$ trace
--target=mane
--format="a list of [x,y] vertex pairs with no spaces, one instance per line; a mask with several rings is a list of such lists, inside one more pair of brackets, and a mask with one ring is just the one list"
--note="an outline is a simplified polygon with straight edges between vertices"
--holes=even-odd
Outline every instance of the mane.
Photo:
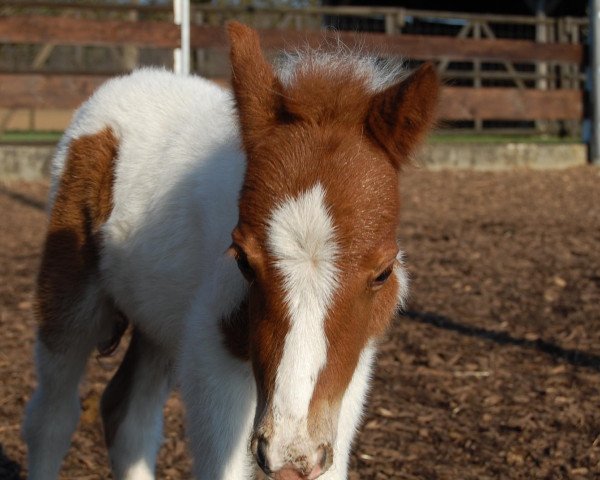
[[316,48],[306,47],[292,51],[284,51],[275,61],[276,73],[284,86],[289,87],[293,85],[302,77],[318,74],[326,76],[333,81],[347,80],[350,76],[363,82],[369,91],[378,92],[407,76],[408,71],[401,59],[385,58],[370,54],[363,53],[360,47],[352,49],[339,40],[334,45],[326,44]]

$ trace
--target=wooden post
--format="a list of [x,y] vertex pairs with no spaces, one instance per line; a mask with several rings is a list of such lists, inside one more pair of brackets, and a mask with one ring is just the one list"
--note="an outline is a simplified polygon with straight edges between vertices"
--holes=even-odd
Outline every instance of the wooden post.
[[391,13],[386,13],[385,16],[385,33],[389,35],[392,35],[396,33],[396,15],[395,15]]
[[[557,88],[568,89],[578,88],[572,77],[573,72],[572,65],[563,62],[559,64],[559,77],[557,81]],[[567,17],[558,19],[557,24],[558,41],[561,43],[570,43],[569,35],[570,25],[571,22],[569,17]],[[561,122],[559,133],[573,137],[577,129],[577,125],[572,121],[566,121]]]
[[[547,43],[547,26],[545,21],[547,17],[543,8],[544,2],[537,2],[536,15],[536,43]],[[547,90],[549,86],[547,75],[548,73],[548,62],[537,61],[536,64],[536,71],[538,75],[538,79],[536,83],[536,88],[542,90]],[[541,133],[547,133],[548,129],[548,125],[547,122],[541,121],[535,121],[537,131]]]
[[[195,48],[195,67],[194,71],[201,75],[206,75],[207,53],[206,48]],[[205,15],[203,11],[194,10],[193,25],[196,26],[200,26],[205,24]]]
[[[132,70],[136,68],[139,62],[139,50],[137,46],[129,44],[127,44],[122,47],[121,61],[121,65],[123,69],[128,71]],[[138,21],[138,10],[131,10],[127,16],[130,21]],[[132,4],[139,5],[139,0],[134,0]]]
[[[536,18],[538,21],[536,24],[536,42],[541,43],[546,43],[547,39],[547,34],[546,25],[544,21],[546,18],[546,16],[542,9],[536,12]],[[537,88],[545,91],[548,87],[548,83],[546,78],[542,78],[547,74],[547,62],[537,62],[536,67],[537,72],[540,76],[537,82]]]
[[[477,59],[473,62],[474,74],[474,88],[482,88],[481,69],[481,61]],[[481,25],[479,21],[475,21],[473,24],[473,38],[477,39],[477,40],[481,39],[481,35],[482,31]],[[475,118],[474,123],[475,131],[480,132],[483,130],[483,121],[479,118]]]
[[[557,38],[560,43],[568,43],[568,37],[567,33],[569,18],[564,18],[558,19],[557,24]],[[557,86],[560,88],[570,88],[571,86],[569,75],[569,68],[568,64],[560,63],[559,68],[560,75]]]
[[397,34],[401,34],[402,30],[405,26],[406,21],[405,19],[406,13],[404,8],[399,8],[399,10],[397,14],[396,13]]

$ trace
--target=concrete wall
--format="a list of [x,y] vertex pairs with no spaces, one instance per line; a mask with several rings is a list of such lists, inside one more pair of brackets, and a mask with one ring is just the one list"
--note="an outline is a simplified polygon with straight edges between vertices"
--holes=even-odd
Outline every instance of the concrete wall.
[[585,144],[574,143],[464,143],[430,144],[425,146],[419,155],[418,162],[425,167],[432,170],[455,169],[467,169],[483,171],[491,171],[522,168],[531,169],[560,169],[587,164],[587,148]]
[[0,180],[40,180],[48,177],[50,172],[50,164],[54,151],[54,145],[35,146],[29,145],[0,145]]

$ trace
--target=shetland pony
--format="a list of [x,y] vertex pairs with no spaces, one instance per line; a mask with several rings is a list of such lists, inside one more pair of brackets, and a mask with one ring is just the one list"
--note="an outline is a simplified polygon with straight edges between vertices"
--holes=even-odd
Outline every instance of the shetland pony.
[[107,354],[115,347],[128,321],[133,327],[132,338],[122,364],[102,395],[101,412],[113,472],[116,479],[154,479],[155,459],[162,438],[162,405],[175,382],[182,388],[195,475],[200,479],[251,479],[261,470],[272,479],[346,479],[350,446],[360,420],[377,343],[406,294],[407,281],[398,244],[399,171],[432,124],[438,93],[438,77],[430,64],[407,76],[374,60],[342,51],[331,53],[310,51],[287,57],[276,70],[264,59],[256,32],[238,23],[229,23],[233,94],[201,78],[176,76],[159,70],[142,70],[106,83],[79,109],[59,145],[53,164],[48,231],[39,274],[35,309],[39,325],[36,349],[38,384],[26,412],[24,431],[29,451],[29,479],[56,479],[79,415],[78,386],[87,360],[94,347]]

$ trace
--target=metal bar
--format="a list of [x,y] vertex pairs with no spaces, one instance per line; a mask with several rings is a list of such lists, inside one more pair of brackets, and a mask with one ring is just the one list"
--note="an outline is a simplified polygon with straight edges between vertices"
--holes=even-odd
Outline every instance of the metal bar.
[[190,60],[191,56],[190,47],[190,0],[181,0],[181,40],[182,62],[181,74],[188,75],[190,72]]
[[590,158],[591,164],[600,165],[600,0],[590,0],[590,38],[591,64],[589,70],[591,78],[591,90],[590,94],[591,106],[591,117],[589,120],[591,123],[591,129],[588,141]]
[[[175,73],[180,74],[181,72],[181,59],[182,53],[180,47],[173,50],[173,69]],[[181,0],[173,0],[173,17],[175,25],[181,25]]]
[[189,0],[174,0],[173,4],[174,8],[174,23],[180,26],[181,34],[181,38],[180,47],[174,50],[174,71],[179,74],[186,75],[190,74],[190,4]]

